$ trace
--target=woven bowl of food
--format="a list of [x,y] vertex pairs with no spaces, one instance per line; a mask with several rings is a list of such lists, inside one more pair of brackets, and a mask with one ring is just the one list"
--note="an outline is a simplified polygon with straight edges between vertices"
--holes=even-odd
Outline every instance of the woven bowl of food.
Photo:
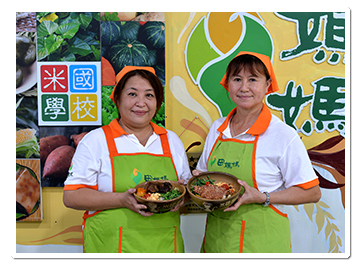
[[217,210],[221,210],[225,209],[233,204],[237,199],[243,187],[238,183],[238,179],[234,176],[226,173],[218,172],[205,172],[197,176],[193,176],[188,182],[186,188],[191,199],[195,204],[203,210],[208,212],[212,212]]
[[174,181],[159,180],[146,182],[140,184],[135,187],[136,191],[134,195],[138,202],[143,204],[147,206],[149,211],[153,213],[164,213],[169,211],[175,207],[184,197],[186,193],[186,188],[178,182]]

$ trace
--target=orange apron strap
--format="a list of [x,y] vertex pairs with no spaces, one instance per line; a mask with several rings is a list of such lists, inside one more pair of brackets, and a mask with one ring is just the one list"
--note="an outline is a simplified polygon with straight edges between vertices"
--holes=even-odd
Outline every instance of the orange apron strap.
[[171,156],[171,153],[168,139],[167,134],[160,134],[161,143],[163,151],[163,154],[167,156]]
[[211,154],[212,154],[212,152],[214,149],[217,143],[217,141],[221,140],[223,135],[223,134],[221,131],[213,146],[208,157],[207,161],[205,162],[209,162]]
[[106,125],[102,127],[103,131],[104,131],[110,155],[111,156],[118,154],[118,152],[115,143],[114,138],[111,127],[108,125]]
[[176,173],[177,180],[179,180],[179,176],[177,172],[176,166],[174,162],[173,157],[171,153],[170,147],[168,139],[167,134],[160,134],[161,143],[163,151],[164,156],[170,157]]
[[259,136],[260,135],[256,135],[254,141],[253,153],[252,158],[252,177],[254,188],[257,188],[255,189],[259,190],[257,185],[256,176],[255,162],[256,156],[257,143]]

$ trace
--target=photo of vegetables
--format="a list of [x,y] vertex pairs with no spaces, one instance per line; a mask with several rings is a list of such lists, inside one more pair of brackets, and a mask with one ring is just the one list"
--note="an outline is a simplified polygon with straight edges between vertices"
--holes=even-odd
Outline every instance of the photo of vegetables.
[[[155,70],[163,85],[165,85],[165,31],[164,14],[155,12],[105,12],[100,16],[101,12],[35,12],[32,17],[37,27],[31,32],[16,32],[16,39],[17,48],[16,53],[17,66],[16,73],[17,84],[16,101],[16,160],[25,160],[29,159],[38,161],[39,167],[39,173],[37,177],[42,187],[63,187],[67,177],[73,155],[78,144],[84,135],[99,126],[38,126],[37,79],[37,71],[30,68],[38,62],[81,61],[102,61],[102,125],[108,125],[113,119],[118,117],[118,111],[109,96],[114,87],[116,74],[126,65],[152,66]],[[165,127],[165,106],[163,102],[160,109],[152,121],[160,126]],[[28,85],[28,76],[33,78],[32,84]]]
[[42,187],[63,187],[68,174],[68,173],[75,150],[82,138],[90,131],[98,127],[96,126],[66,126],[62,127],[46,126],[42,126],[40,129],[40,139],[39,143],[40,149],[41,175],[41,181]]
[[[36,32],[32,31],[20,31],[16,33],[16,158],[39,158],[40,154],[38,121],[37,116],[37,105],[36,92],[37,88],[36,65]],[[31,14],[19,14],[23,20],[23,18],[28,18]]]
[[165,21],[165,12],[101,12],[101,20],[104,21]]
[[21,96],[17,96],[16,113],[16,158],[39,158],[40,154],[39,139],[39,128],[37,124],[37,101],[36,97],[28,96],[29,97]]
[[100,61],[100,16],[99,12],[37,12],[36,18],[37,20],[37,43],[38,61]]
[[35,32],[17,32],[16,37],[16,85],[17,91],[21,87],[20,91],[24,91],[32,87],[36,82],[36,78],[34,68],[35,70],[36,54],[36,44],[35,40],[36,34]]
[[[118,19],[116,12],[111,14],[106,12],[101,21],[102,66],[102,125],[108,125],[114,118],[118,118],[118,111],[114,104],[109,98],[116,81],[115,76],[125,65],[140,66],[152,66],[155,70],[156,74],[165,87],[165,24],[161,21],[149,21],[145,22],[137,21],[109,21],[105,19]],[[165,126],[165,108],[163,102],[160,109],[152,121],[157,124],[163,127]]]
[[39,160],[31,159],[24,159],[20,160],[16,160],[16,221],[42,221],[41,196],[41,189],[39,177],[40,171]]

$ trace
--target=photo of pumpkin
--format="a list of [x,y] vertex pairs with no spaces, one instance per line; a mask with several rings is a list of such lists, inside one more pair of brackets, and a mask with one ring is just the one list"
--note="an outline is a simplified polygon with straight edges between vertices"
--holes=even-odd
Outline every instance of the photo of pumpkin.
[[125,39],[127,40],[122,40],[118,43],[110,47],[109,52],[109,57],[110,61],[114,68],[117,74],[122,70],[124,66],[149,66],[149,56],[147,47],[139,41],[135,40]]
[[[119,21],[117,16],[116,20],[110,20],[119,13],[115,12],[111,13],[107,12],[101,19],[102,72],[102,125],[108,125],[112,119],[118,118],[118,113],[117,109],[109,97],[115,83],[115,76],[122,70],[124,66],[150,66],[154,68],[157,76],[165,87],[165,23],[162,21]],[[165,123],[165,111],[163,102],[158,113],[152,121],[157,124],[164,127]]]
[[131,21],[101,21],[101,33],[102,57],[109,61],[113,68],[116,74],[125,66],[129,65],[138,66],[151,66],[158,70],[157,76],[160,76],[161,81],[164,81],[164,70],[165,32],[165,24],[161,21],[149,21],[145,22]]

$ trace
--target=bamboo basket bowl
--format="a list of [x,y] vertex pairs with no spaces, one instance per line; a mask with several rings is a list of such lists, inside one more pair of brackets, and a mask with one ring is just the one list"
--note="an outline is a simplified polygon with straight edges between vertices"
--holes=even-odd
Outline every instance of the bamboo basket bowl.
[[[237,199],[240,194],[243,187],[238,183],[238,179],[234,176],[226,173],[220,172],[204,172],[197,176],[193,176],[188,182],[186,188],[189,195],[191,199],[198,207],[207,212],[211,212],[219,210],[223,210],[232,205]],[[230,184],[235,188],[235,192],[230,196],[228,198],[215,200],[211,199],[203,198],[192,193],[191,189],[197,178],[206,178],[208,175],[211,180],[215,180],[214,183],[220,182],[224,182]]]
[[[158,214],[167,212],[174,208],[184,197],[186,193],[186,187],[179,183],[180,182],[165,180],[160,180],[158,181],[150,181],[153,183],[158,183],[169,182],[172,186],[172,188],[178,188],[181,193],[181,195],[176,198],[168,200],[151,200],[145,199],[139,196],[135,193],[134,194],[135,197],[138,202],[143,204],[147,206],[150,212]],[[135,187],[136,191],[138,187],[145,188],[146,188],[149,182],[145,182],[140,184]]]

